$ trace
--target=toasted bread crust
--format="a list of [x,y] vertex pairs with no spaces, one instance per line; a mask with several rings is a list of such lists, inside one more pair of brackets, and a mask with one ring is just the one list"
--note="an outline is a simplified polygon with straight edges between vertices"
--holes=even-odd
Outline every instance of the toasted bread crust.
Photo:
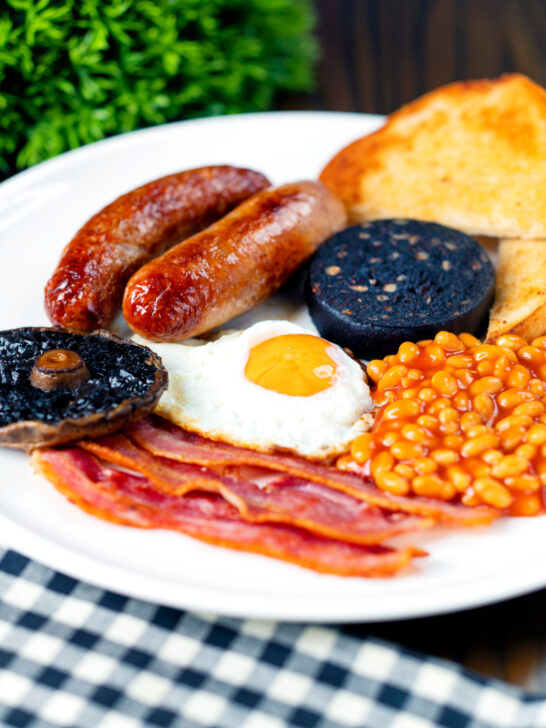
[[502,334],[516,334],[529,341],[544,334],[546,330],[546,240],[533,240],[507,239],[500,242],[494,305],[491,311],[487,338],[490,342]]
[[345,147],[325,167],[319,178],[345,202],[351,222],[388,217],[409,217],[432,221],[457,228],[469,234],[509,238],[546,238],[546,91],[526,77],[518,74],[508,74],[497,79],[459,82],[442,87],[410,103],[391,115],[383,128]]

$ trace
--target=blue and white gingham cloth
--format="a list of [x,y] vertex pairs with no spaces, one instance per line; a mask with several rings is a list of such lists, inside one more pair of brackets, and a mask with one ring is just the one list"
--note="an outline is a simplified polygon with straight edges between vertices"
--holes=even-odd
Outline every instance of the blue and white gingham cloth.
[[498,682],[484,678],[456,666],[371,637],[357,638],[340,628],[230,619],[186,612],[108,592],[56,572],[13,551],[0,548],[0,725],[22,728],[91,728],[136,728],[142,726],[201,728],[283,728],[290,725],[305,728],[546,728],[546,700]]

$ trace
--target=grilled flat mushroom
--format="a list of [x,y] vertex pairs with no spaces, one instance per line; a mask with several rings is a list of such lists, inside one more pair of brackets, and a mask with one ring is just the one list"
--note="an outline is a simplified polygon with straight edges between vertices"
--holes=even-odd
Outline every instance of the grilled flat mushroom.
[[88,335],[72,334],[56,328],[35,328],[27,327],[0,332],[0,445],[29,451],[37,447],[54,445],[113,432],[126,423],[144,416],[152,410],[167,385],[167,374],[159,357],[146,347],[121,339],[106,331],[98,331]]

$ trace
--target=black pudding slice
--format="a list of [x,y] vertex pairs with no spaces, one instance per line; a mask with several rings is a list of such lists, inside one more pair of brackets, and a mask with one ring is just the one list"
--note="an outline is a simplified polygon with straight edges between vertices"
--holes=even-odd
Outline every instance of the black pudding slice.
[[402,342],[432,338],[440,329],[458,333],[467,332],[479,335],[485,329],[494,291],[495,273],[487,254],[477,242],[461,232],[438,224],[418,221],[393,219],[368,222],[347,229],[333,236],[319,248],[310,265],[306,297],[313,321],[324,338],[351,349],[356,356],[365,359],[379,358],[395,352]]

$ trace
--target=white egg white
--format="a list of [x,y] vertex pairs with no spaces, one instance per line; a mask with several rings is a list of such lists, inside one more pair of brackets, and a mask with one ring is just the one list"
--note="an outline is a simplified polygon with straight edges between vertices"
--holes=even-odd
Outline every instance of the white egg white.
[[305,329],[286,321],[261,321],[245,330],[227,334],[217,340],[198,346],[189,346],[183,343],[158,344],[143,342],[160,356],[169,374],[169,385],[156,407],[157,413],[181,426],[210,438],[261,451],[282,449],[307,457],[321,459],[344,452],[352,440],[371,426],[373,403],[361,367],[338,346],[331,344],[327,352],[337,364],[333,384],[325,390],[309,396],[294,396],[278,393],[255,384],[245,377],[244,371],[251,348],[267,339],[287,334],[309,334]]

